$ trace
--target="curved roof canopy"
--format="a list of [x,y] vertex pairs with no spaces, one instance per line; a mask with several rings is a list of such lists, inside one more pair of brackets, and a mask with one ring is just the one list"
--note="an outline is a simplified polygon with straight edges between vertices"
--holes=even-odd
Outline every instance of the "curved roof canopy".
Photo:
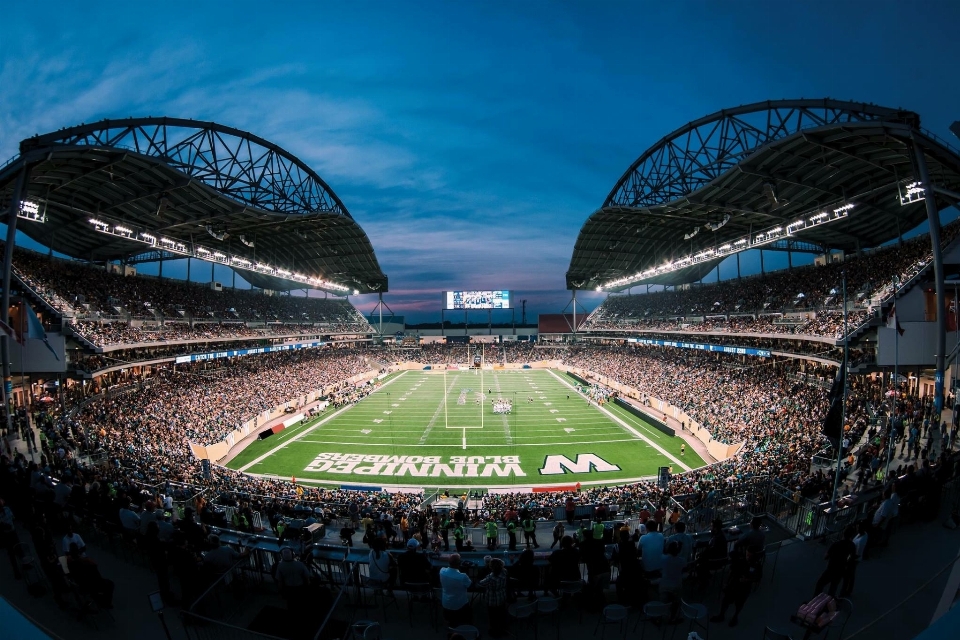
[[17,227],[31,238],[68,256],[96,261],[153,257],[180,257],[190,255],[229,265],[255,286],[281,290],[307,287],[327,289],[337,293],[386,291],[388,286],[367,236],[326,183],[300,160],[282,148],[249,133],[209,122],[170,118],[141,118],[103,121],[28,138],[20,143],[20,155],[0,169],[0,202],[9,203],[21,167],[29,169],[26,195],[20,199],[35,203],[46,223],[27,221]]
[[[764,102],[722,111],[688,124],[660,140],[635,161],[612,190],[601,208],[590,216],[580,231],[567,274],[567,288],[620,290],[639,283],[679,284],[697,281],[738,248],[732,245],[766,230],[782,228],[762,245],[741,244],[740,249],[761,247],[780,248],[803,242],[808,247],[854,251],[879,245],[920,224],[926,217],[923,199],[901,204],[908,185],[918,180],[913,145],[922,148],[932,182],[948,190],[960,191],[960,155],[920,128],[920,117],[913,112],[826,99]],[[825,223],[793,225],[839,208],[844,212]],[[654,274],[654,268],[673,262],[670,271]],[[940,209],[953,202],[936,195]],[[700,258],[686,263],[689,256]]]

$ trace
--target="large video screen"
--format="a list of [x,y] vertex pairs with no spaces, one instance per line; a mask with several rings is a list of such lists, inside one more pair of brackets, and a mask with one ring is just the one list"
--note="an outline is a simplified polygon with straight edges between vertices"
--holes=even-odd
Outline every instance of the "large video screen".
[[510,291],[502,290],[495,290],[491,291],[444,291],[445,310],[480,309],[510,309]]

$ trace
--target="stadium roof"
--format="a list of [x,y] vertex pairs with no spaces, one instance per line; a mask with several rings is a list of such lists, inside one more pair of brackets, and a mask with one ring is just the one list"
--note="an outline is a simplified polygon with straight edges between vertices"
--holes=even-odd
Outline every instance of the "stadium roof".
[[178,258],[189,256],[229,265],[255,286],[273,289],[318,288],[340,293],[387,291],[387,282],[366,235],[331,189],[315,172],[290,153],[258,136],[211,122],[153,117],[96,122],[22,140],[19,154],[0,169],[0,203],[8,207],[21,166],[30,166],[25,201],[43,223],[27,219],[17,226],[32,239],[71,257],[96,261],[135,259],[147,256]]
[[[907,111],[825,99],[763,102],[725,110],[690,123],[661,139],[637,159],[615,186],[601,208],[590,216],[579,233],[566,277],[569,289],[621,290],[638,283],[679,284],[698,281],[727,256],[751,248],[789,248],[800,242],[809,249],[854,251],[874,247],[897,237],[927,219],[922,191],[908,193],[910,185],[918,180],[912,144],[922,147],[932,182],[949,191],[960,192],[960,154],[920,127],[919,115]],[[940,209],[956,201],[937,194]]]

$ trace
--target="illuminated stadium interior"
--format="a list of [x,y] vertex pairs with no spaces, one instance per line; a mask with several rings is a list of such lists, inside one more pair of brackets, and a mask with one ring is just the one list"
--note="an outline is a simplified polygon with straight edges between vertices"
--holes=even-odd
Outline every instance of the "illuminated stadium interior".
[[[728,560],[712,557],[711,526],[737,550],[730,571],[746,572],[760,553],[769,567],[785,542],[840,540],[846,527],[873,520],[896,482],[904,523],[957,500],[955,389],[960,222],[940,224],[940,211],[960,201],[960,154],[921,127],[918,113],[834,100],[791,100],[730,108],[682,126],[642,154],[582,226],[565,275],[573,309],[551,324],[516,326],[521,291],[436,291],[437,310],[464,318],[463,329],[416,329],[358,310],[348,297],[376,293],[381,313],[390,301],[388,282],[366,233],[318,173],[273,142],[221,124],[173,118],[132,118],[75,126],[22,140],[19,155],[0,168],[0,205],[6,213],[3,321],[8,437],[25,461],[22,474],[7,460],[9,499],[16,511],[42,514],[58,537],[75,529],[165,573],[169,557],[203,551],[206,559],[176,568],[176,588],[160,582],[160,600],[178,605],[186,637],[213,638],[196,628],[264,630],[252,612],[314,603],[278,578],[298,556],[311,584],[323,588],[322,617],[303,628],[273,629],[265,637],[342,637],[362,602],[399,638],[431,627],[413,608],[446,609],[403,558],[406,541],[416,540],[440,566],[453,546],[481,572],[488,553],[521,567],[512,537],[539,534],[539,550],[510,592],[575,590],[562,607],[582,607],[601,624],[620,609],[591,609],[587,594],[629,606],[630,625],[647,625],[646,601],[680,596],[656,586],[669,577],[662,541],[638,560],[632,536],[681,535],[688,564],[686,597],[706,599]],[[703,281],[725,259],[756,249],[816,254],[817,264],[715,282]],[[256,288],[138,275],[137,265],[187,257],[201,265],[226,265]],[[563,587],[545,550],[558,523],[576,537],[587,580]],[[112,595],[55,573],[42,580],[58,598],[78,598],[81,616],[110,610]],[[395,586],[410,614],[409,630],[384,613]],[[374,572],[380,546],[399,557],[399,577]],[[576,291],[608,292],[595,311],[581,313]],[[757,517],[759,547],[733,545]],[[869,533],[884,547],[893,527],[882,519]],[[14,245],[17,229],[48,252]],[[931,219],[931,232],[903,240],[903,233]],[[82,576],[80,552],[58,554]],[[492,325],[493,312],[511,311],[511,324]],[[296,288],[323,292],[325,297],[287,295]],[[924,443],[909,431],[914,421],[926,430]],[[249,609],[232,598],[249,588]],[[22,547],[13,563],[29,573]],[[476,311],[488,324],[468,324]],[[816,618],[800,626],[820,631]]]

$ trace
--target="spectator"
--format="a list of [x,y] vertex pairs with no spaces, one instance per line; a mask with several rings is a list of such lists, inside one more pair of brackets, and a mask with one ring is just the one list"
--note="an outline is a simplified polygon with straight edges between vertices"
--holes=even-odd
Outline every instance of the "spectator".
[[659,589],[659,596],[661,601],[670,605],[671,620],[676,619],[678,614],[682,591],[683,568],[686,561],[680,556],[681,544],[676,541],[672,541],[667,544],[666,554],[663,559]]
[[415,538],[411,538],[407,543],[405,552],[399,555],[397,559],[399,570],[401,583],[405,585],[416,584],[429,584],[431,581],[432,567],[430,562],[424,554],[417,552],[421,544]]
[[499,638],[507,635],[507,593],[508,577],[502,560],[498,558],[492,558],[489,563],[490,573],[478,583],[483,589],[483,599],[486,604],[489,624],[489,636],[493,638]]
[[728,625],[734,628],[738,623],[740,614],[755,584],[759,583],[762,576],[762,568],[759,561],[759,555],[762,551],[762,547],[747,547],[744,553],[734,556],[721,604],[719,613],[711,618],[711,622],[723,622],[728,608],[732,605],[734,606],[734,614]]
[[853,541],[856,531],[855,527],[849,526],[845,529],[842,538],[831,545],[825,557],[828,563],[826,568],[816,583],[814,596],[823,592],[825,586],[829,584],[829,595],[835,596],[837,588],[841,580],[846,574],[850,563],[856,556],[857,551]]
[[645,572],[649,573],[661,570],[663,565],[664,538],[663,534],[659,532],[659,526],[652,518],[646,521],[647,533],[640,538],[640,547],[642,564]]
[[455,553],[450,556],[449,566],[440,570],[440,580],[442,591],[442,605],[444,617],[449,627],[455,627],[472,622],[472,614],[468,590],[472,583],[471,579],[465,574],[460,571],[461,561],[460,555]]
[[276,564],[274,576],[281,594],[288,601],[288,606],[291,611],[302,612],[309,603],[309,590],[312,580],[312,575],[306,565],[295,557],[292,549],[284,547],[281,551],[281,560]]
[[95,561],[87,557],[83,557],[76,545],[71,545],[67,564],[70,578],[82,592],[89,593],[98,607],[105,609],[113,609],[112,601],[114,588],[114,582],[101,576]]

